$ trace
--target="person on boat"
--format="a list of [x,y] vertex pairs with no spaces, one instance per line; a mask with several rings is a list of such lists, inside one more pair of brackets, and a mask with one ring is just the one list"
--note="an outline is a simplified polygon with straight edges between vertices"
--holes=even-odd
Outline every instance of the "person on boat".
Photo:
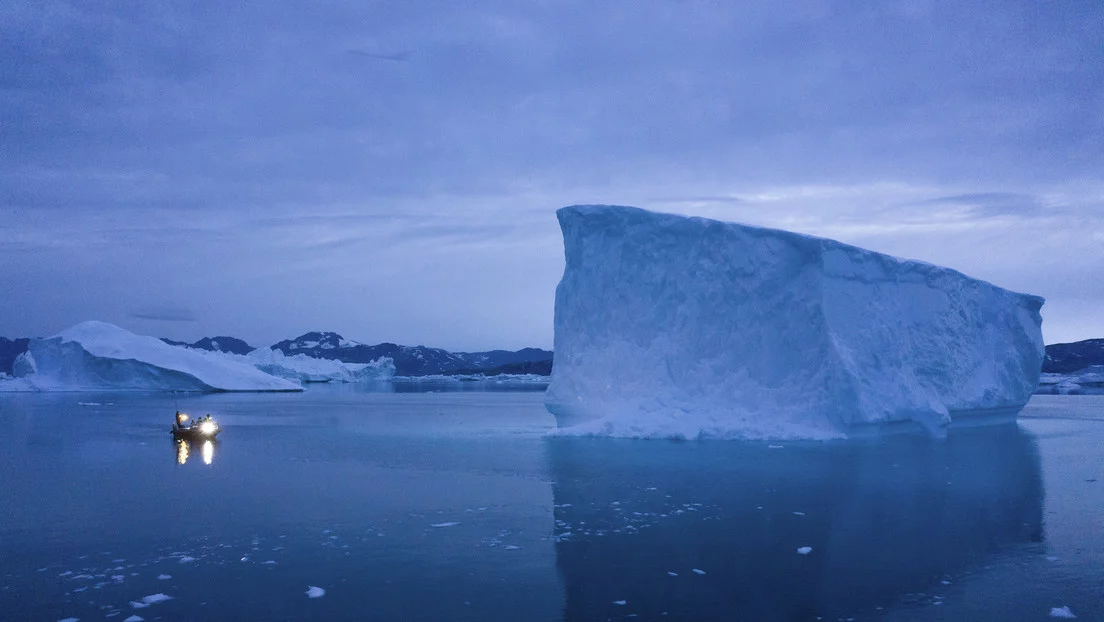
[[184,424],[188,419],[188,415],[184,414],[177,410],[176,415],[176,427],[181,430],[184,426]]

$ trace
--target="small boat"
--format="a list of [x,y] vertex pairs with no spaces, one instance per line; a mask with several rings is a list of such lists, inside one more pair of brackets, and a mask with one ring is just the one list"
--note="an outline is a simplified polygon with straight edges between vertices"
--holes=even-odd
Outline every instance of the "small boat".
[[221,431],[221,428],[217,422],[208,415],[205,419],[193,420],[190,424],[185,425],[188,421],[188,415],[177,411],[176,420],[171,429],[172,436],[177,440],[196,441],[214,440]]

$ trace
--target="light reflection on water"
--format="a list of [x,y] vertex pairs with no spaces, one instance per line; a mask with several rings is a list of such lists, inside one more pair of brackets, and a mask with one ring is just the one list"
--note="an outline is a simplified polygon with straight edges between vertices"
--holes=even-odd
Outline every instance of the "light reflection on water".
[[185,465],[198,444],[200,451],[203,464],[207,465],[211,465],[213,461],[218,442],[214,440],[195,441],[184,439],[179,439],[174,441],[176,452],[175,456],[177,465]]

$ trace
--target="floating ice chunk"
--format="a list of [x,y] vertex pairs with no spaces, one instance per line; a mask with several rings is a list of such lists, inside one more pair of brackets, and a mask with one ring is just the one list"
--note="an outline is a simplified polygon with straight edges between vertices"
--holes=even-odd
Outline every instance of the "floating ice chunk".
[[803,512],[797,511],[792,512],[792,514],[796,516],[804,516],[807,515]]
[[57,575],[60,577],[64,577],[68,576],[73,575],[73,572],[71,571],[67,571]]
[[319,598],[325,595],[325,590],[322,588],[308,585],[308,590],[305,592],[308,598]]
[[621,606],[627,605],[627,601],[625,600],[619,600],[617,601],[613,601],[613,604]]
[[888,256],[830,240],[783,231],[622,207],[589,205],[565,207],[556,212],[563,232],[566,266],[555,295],[555,364],[545,398],[561,434],[649,438],[825,439],[862,433],[879,424],[908,424],[938,435],[956,418],[990,414],[995,419],[1014,416],[1027,402],[1038,383],[1044,351],[1040,314],[1043,298],[1012,292],[943,267]]
[[1059,618],[1063,618],[1072,619],[1078,617],[1070,610],[1069,606],[1065,606],[1058,608],[1051,608],[1049,615],[1050,617]]
[[158,581],[159,580],[168,580],[172,579],[172,576],[167,574],[161,574],[157,576]]
[[505,545],[507,546],[503,546],[504,550],[518,550],[522,547],[518,546],[512,545]]
[[1047,558],[1046,556],[1047,561],[1054,562],[1058,561],[1059,558],[1056,556],[1048,556]]
[[67,618],[59,620],[57,621],[59,622],[79,622],[79,618],[73,617],[69,617],[71,618]]
[[123,620],[123,622],[144,622],[145,618],[135,615],[131,615],[131,616]]
[[132,608],[137,609],[146,608],[150,606],[148,603],[146,603],[135,601],[130,601],[129,603]]
[[945,586],[951,585],[952,582],[948,580],[943,580],[942,579],[941,584]]
[[807,555],[811,553],[813,549],[811,549],[813,548],[808,546],[804,546],[797,549],[797,553],[803,555]]
[[668,571],[667,574],[672,577],[677,577],[678,575],[678,573],[672,571]]
[[147,596],[142,598],[142,602],[148,605],[154,604],[166,601],[172,599],[172,597],[162,593],[159,593]]
[[265,565],[275,565],[277,562],[274,560],[268,560],[262,563]]
[[180,564],[189,563],[197,560],[195,558],[187,555],[180,557],[179,562]]
[[779,449],[785,447],[782,445],[775,445],[771,444],[773,445],[768,445],[768,448],[771,449]]
[[446,522],[442,523],[432,524],[430,526],[434,528],[444,528],[456,526],[460,524],[459,522]]
[[706,575],[705,571],[695,568],[691,569],[695,574],[702,575]]

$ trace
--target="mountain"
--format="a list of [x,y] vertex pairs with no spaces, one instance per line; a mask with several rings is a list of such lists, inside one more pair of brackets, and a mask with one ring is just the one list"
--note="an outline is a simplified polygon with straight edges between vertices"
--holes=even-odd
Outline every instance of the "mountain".
[[26,338],[8,339],[0,336],[0,373],[12,375],[12,365],[16,357],[26,351],[30,340]]
[[[382,357],[390,357],[394,362],[398,376],[419,376],[462,372],[467,373],[477,373],[506,366],[524,365],[547,361],[550,371],[552,352],[535,348],[526,348],[516,351],[497,350],[468,353],[463,352],[455,353],[441,349],[422,346],[403,346],[391,343],[368,345],[344,339],[341,335],[331,332],[309,332],[293,339],[281,341],[270,347],[274,350],[278,350],[289,356],[302,353],[315,358],[337,359],[347,363],[367,363]],[[513,373],[539,373],[535,372],[508,372]]]
[[226,336],[218,336],[214,337],[205,337],[191,344],[185,342],[177,341],[161,337],[161,341],[171,345],[203,350],[229,353],[243,355],[248,354],[255,349],[244,341],[237,338]]
[[1092,365],[1104,365],[1104,339],[1097,338],[1071,343],[1052,344],[1047,346],[1042,368],[1043,373],[1068,373],[1078,371]]

